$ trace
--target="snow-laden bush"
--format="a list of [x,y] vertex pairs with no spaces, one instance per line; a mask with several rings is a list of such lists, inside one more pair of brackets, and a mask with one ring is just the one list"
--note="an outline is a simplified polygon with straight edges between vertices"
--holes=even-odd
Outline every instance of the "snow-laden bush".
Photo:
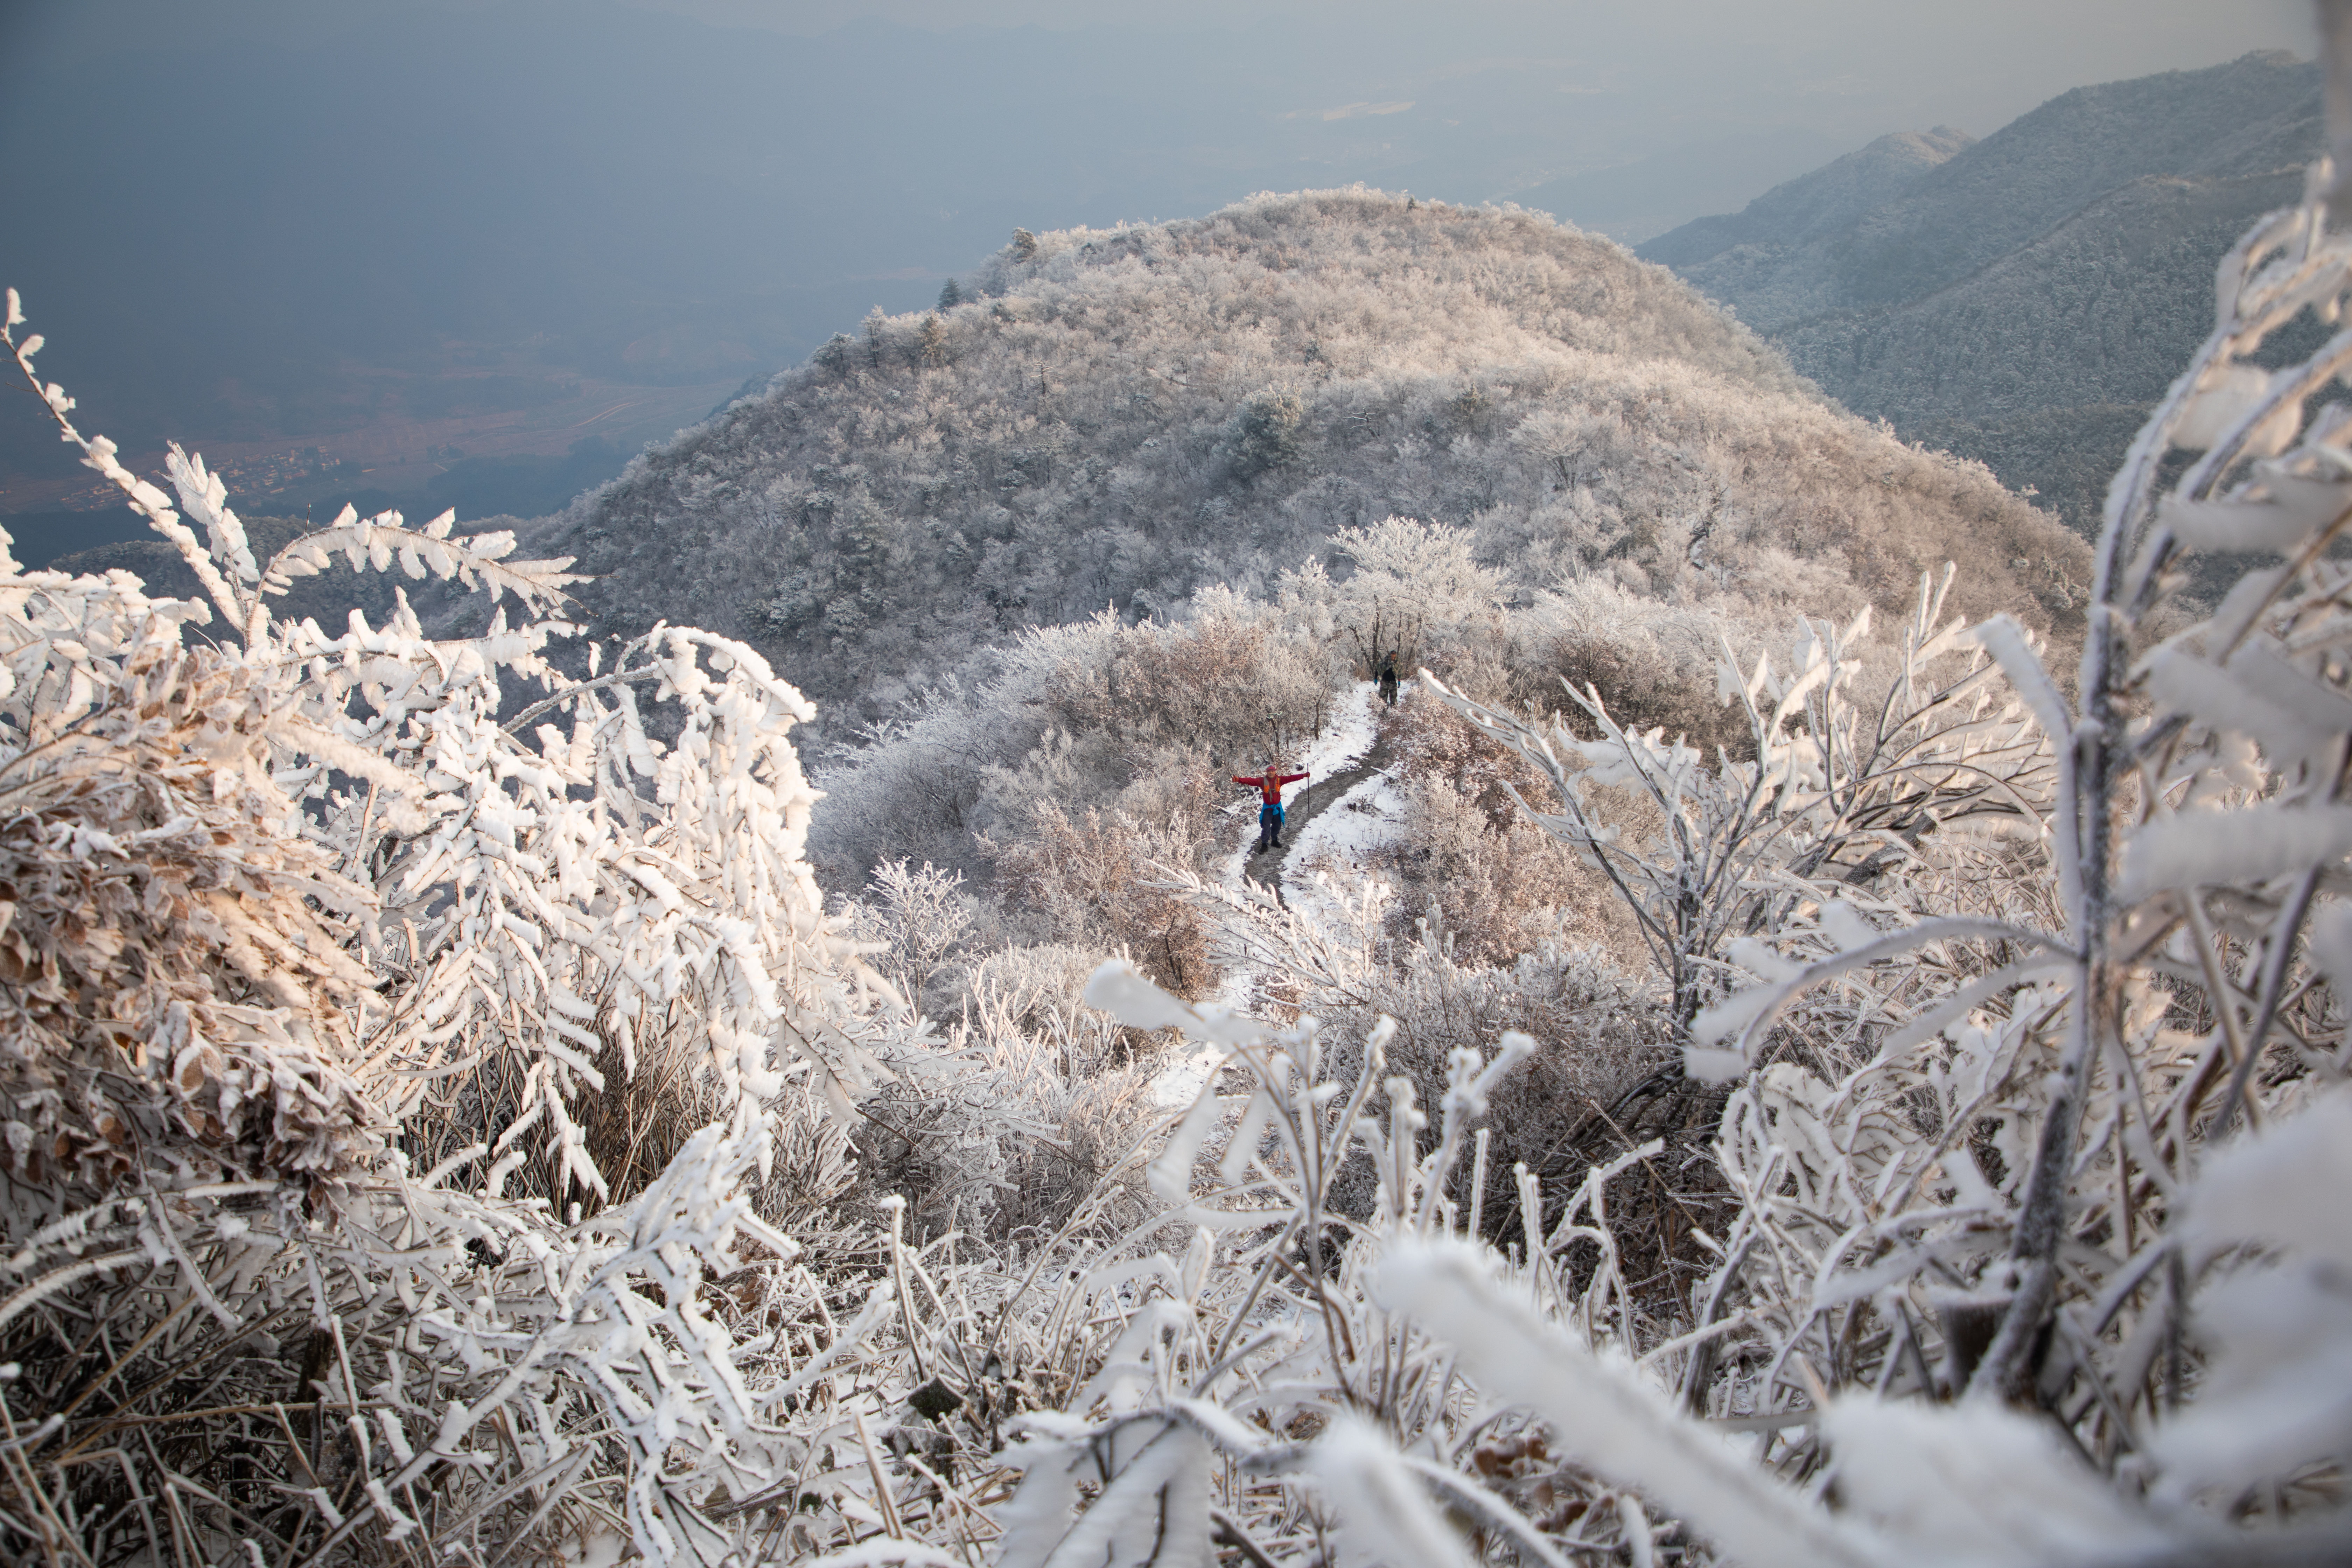
[[[1622,727],[1593,686],[1569,695],[1601,734],[1580,741],[1561,715],[1541,728],[1474,701],[1429,677],[1428,687],[1489,739],[1516,753],[1541,777],[1560,810],[1528,813],[1601,874],[1634,916],[1651,961],[1671,993],[1676,1024],[1685,1026],[1724,988],[1727,963],[1830,888],[1883,899],[1882,878],[1918,858],[1922,836],[1986,823],[2038,828],[2053,784],[2045,746],[2025,705],[2009,693],[1994,663],[1941,611],[1952,573],[1922,581],[1892,678],[1879,693],[1861,685],[1872,616],[1866,608],[1846,626],[1803,621],[1785,676],[1763,655],[1746,674],[1726,658],[1719,667],[1719,700],[1742,705],[1748,733],[1741,761],[1718,749],[1714,760],[1657,726],[1640,733]],[[1507,777],[1499,785],[1527,804]]]
[[1656,728],[1707,754],[1724,747],[1744,761],[1752,734],[1745,709],[1719,701],[1716,670],[1727,642],[1752,665],[1754,629],[1725,607],[1660,603],[1591,575],[1566,581],[1511,617],[1509,633],[1516,645],[1514,698],[1547,712],[1564,712],[1573,726],[1591,731],[1570,693],[1597,696],[1621,726],[1639,732]]
[[873,947],[869,961],[911,1005],[920,1009],[949,961],[966,942],[977,914],[975,901],[962,891],[962,875],[925,863],[916,869],[903,858],[880,864],[867,881],[865,898],[852,901],[847,910],[852,934]]
[[1601,876],[1527,816],[1514,793],[1535,785],[1534,772],[1514,752],[1496,743],[1418,684],[1384,720],[1391,762],[1388,772],[1402,800],[1402,822],[1369,856],[1397,889],[1391,925],[1402,930],[1424,922],[1465,962],[1505,966],[1547,942],[1613,943],[1623,948],[1628,968],[1639,966],[1638,942]]
[[1202,748],[1238,767],[1263,767],[1268,759],[1291,760],[1318,734],[1328,717],[1336,686],[1310,633],[1293,616],[1224,589],[1210,589],[1197,595],[1187,619],[1112,627],[1097,658],[1068,660],[1055,670],[1046,696],[1053,717],[1070,731],[1112,731],[1130,770],[1156,749],[1171,746]]
[[[688,1549],[701,1504],[778,1462],[772,1410],[803,1321],[824,1319],[823,1289],[753,1205],[783,1142],[824,1186],[840,1149],[772,1105],[862,1093],[876,1031],[860,1017],[861,970],[827,919],[801,851],[811,801],[788,732],[811,709],[750,649],[690,629],[661,626],[573,678],[551,664],[566,563],[508,561],[512,538],[345,515],[260,562],[202,461],[171,451],[178,506],[70,424],[71,398],[38,382],[13,291],[4,336],[66,436],[182,555],[205,598],[151,600],[134,577],[28,573],[0,552],[0,963],[6,971],[5,1266],[12,1280],[0,1311],[9,1458],[0,1486],[9,1551],[62,1563],[287,1561],[379,1551],[498,1552],[532,1533],[616,1531],[654,1560]],[[513,596],[473,638],[429,640],[402,597],[387,623],[328,629],[273,616],[271,598],[336,561]],[[659,1167],[596,1160],[582,1110],[689,1082],[708,1120]],[[646,721],[639,691],[667,710],[663,741]]]
[[833,885],[860,886],[877,866],[904,858],[967,872],[976,891],[988,892],[994,864],[978,840],[1012,844],[1035,835],[1041,813],[1081,819],[1090,808],[1162,826],[1178,813],[1182,837],[1203,838],[1213,797],[1227,794],[1226,776],[1262,772],[1271,758],[1293,762],[1329,723],[1336,700],[1327,625],[1220,588],[1200,594],[1184,618],[1125,625],[1111,614],[1026,633],[1001,653],[973,662],[971,676],[928,690],[820,773],[830,796],[815,824],[816,851]]
[[912,1234],[926,1238],[968,1235],[990,1245],[1052,1235],[1087,1207],[1131,1222],[1143,1213],[1116,1171],[1163,1115],[1151,1089],[1157,1065],[1139,1035],[1081,1001],[1082,988],[1103,959],[1101,952],[1056,944],[1003,947],[969,964],[936,1028],[913,1047],[892,1054],[895,1073],[858,1106],[859,1190],[869,1202],[886,1193],[904,1201]]
[[1478,563],[1475,531],[1391,515],[1374,526],[1343,526],[1328,534],[1322,544],[1345,574],[1336,578],[1318,558],[1281,576],[1276,598],[1286,622],[1328,643],[1336,668],[1359,679],[1374,679],[1389,658],[1403,674],[1423,662],[1439,662],[1495,636],[1510,581],[1505,573]]
[[1202,804],[1196,812],[1172,812],[1156,820],[1090,808],[1076,818],[1056,803],[1040,802],[1023,836],[990,847],[1000,858],[1000,879],[1010,900],[1043,913],[1054,939],[1101,948],[1126,947],[1139,953],[1153,976],[1187,996],[1205,994],[1216,974],[1206,923],[1194,905],[1163,887],[1164,867],[1192,867],[1210,849],[1200,826],[1206,818],[1206,778],[1194,792]]

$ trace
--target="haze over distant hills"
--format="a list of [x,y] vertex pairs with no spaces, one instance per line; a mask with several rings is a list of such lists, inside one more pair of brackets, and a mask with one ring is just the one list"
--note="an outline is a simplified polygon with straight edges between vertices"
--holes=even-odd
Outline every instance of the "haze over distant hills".
[[[877,21],[865,0],[796,35],[732,24],[793,6],[681,0],[687,16],[604,0],[14,0],[0,8],[0,143],[12,153],[0,279],[25,290],[48,369],[144,468],[170,437],[202,449],[248,510],[295,515],[344,500],[472,516],[550,510],[876,306],[913,310],[1011,232],[1209,212],[1254,192],[1366,182],[1457,202],[1513,199],[1629,241],[1741,200],[1930,104],[1937,117],[1977,125],[2086,76],[2082,61],[2201,62],[2243,37],[2285,41],[2308,30],[2301,0],[2247,0],[2226,20],[2168,0],[2151,26],[2098,26],[2126,0],[2080,0],[2057,10],[2012,0],[1855,29],[1831,25],[1869,0],[1807,0],[1805,22],[1717,0],[1704,42],[1654,8],[1472,0],[1444,8],[1370,4],[1339,24],[1318,5],[1014,7],[964,5],[968,26]],[[0,421],[0,515],[108,504],[28,406]],[[50,531],[66,545],[91,514],[68,513]]]
[[[1640,164],[1647,138],[1557,87],[1569,68],[1549,58],[1508,58],[1470,16],[1452,47],[1496,57],[1399,71],[1374,39],[1328,40],[1275,15],[1254,26],[919,28],[865,20],[814,37],[713,26],[602,0],[422,0],[398,6],[318,4],[273,18],[269,0],[215,0],[213,10],[258,20],[208,29],[123,0],[82,3],[132,16],[121,34],[23,58],[4,47],[22,31],[0,16],[0,142],[15,154],[0,265],[52,343],[47,364],[128,451],[152,451],[168,436],[202,446],[247,502],[285,511],[352,492],[467,512],[551,510],[644,445],[697,421],[752,377],[794,363],[871,307],[913,310],[1023,225],[1041,229],[1209,211],[1256,190],[1363,178],[1451,199],[1496,198],[1562,169]],[[35,418],[0,420],[0,513],[104,500]],[[1651,170],[1648,205],[1681,215],[1804,166],[1823,149],[1821,137],[1765,141],[1697,182]],[[1684,113],[1683,135],[1720,154],[1724,128]]]
[[2280,53],[2259,53],[2223,66],[2074,89],[1977,142],[1951,131],[1890,136],[1768,193],[1738,215],[1697,219],[1641,246],[1639,255],[1668,264],[1787,351],[1795,368],[1861,414],[1888,418],[1905,436],[1983,460],[2013,487],[2032,487],[2079,529],[2095,519],[2106,480],[2147,412],[2211,326],[2213,266],[2259,214],[2293,202],[2320,142],[2320,70]]
[[1743,253],[1739,258],[1785,256],[1841,233],[1875,207],[1903,192],[1921,176],[1975,142],[1975,137],[1948,126],[1929,131],[1891,132],[1822,168],[1773,188],[1737,214],[1697,218],[1639,247],[1642,256],[1690,272],[1730,253]]

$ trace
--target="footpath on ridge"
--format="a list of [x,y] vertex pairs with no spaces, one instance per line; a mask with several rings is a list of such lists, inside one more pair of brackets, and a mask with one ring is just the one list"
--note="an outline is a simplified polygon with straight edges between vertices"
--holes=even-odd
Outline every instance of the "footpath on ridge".
[[[1270,894],[1286,910],[1294,908],[1285,884],[1291,853],[1303,847],[1310,854],[1361,840],[1366,831],[1378,836],[1381,827],[1371,818],[1330,822],[1307,843],[1308,830],[1330,808],[1382,774],[1391,764],[1395,749],[1383,734],[1374,683],[1361,680],[1345,696],[1325,729],[1290,765],[1309,773],[1308,781],[1287,799],[1282,848],[1253,856],[1248,848],[1257,833],[1257,800],[1255,792],[1227,808],[1231,847],[1220,875],[1225,886],[1236,891],[1250,883]],[[1152,1093],[1161,1106],[1189,1105],[1223,1058],[1222,1047],[1197,1046],[1173,1051],[1155,1078]],[[1213,1001],[1245,1013],[1255,1005],[1260,977],[1245,961],[1229,969]],[[1320,914],[1314,889],[1302,886],[1298,912],[1311,921]]]
[[1376,728],[1374,742],[1369,750],[1337,771],[1320,778],[1311,778],[1287,805],[1281,847],[1246,858],[1242,874],[1245,879],[1263,884],[1287,908],[1284,886],[1285,872],[1290,853],[1299,846],[1307,826],[1361,783],[1390,766],[1395,750],[1388,735]]

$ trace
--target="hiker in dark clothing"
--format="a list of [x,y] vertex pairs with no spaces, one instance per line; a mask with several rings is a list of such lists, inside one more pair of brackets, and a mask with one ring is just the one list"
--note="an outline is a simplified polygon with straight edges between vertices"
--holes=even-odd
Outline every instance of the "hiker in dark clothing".
[[1378,674],[1379,694],[1387,707],[1393,708],[1397,700],[1398,677],[1395,662],[1397,654],[1391,650],[1385,657]]
[[1281,775],[1271,764],[1261,776],[1233,775],[1233,783],[1257,788],[1261,793],[1260,836],[1252,851],[1253,855],[1281,847],[1279,835],[1285,820],[1285,813],[1281,802],[1281,790],[1284,785],[1308,777],[1305,772]]

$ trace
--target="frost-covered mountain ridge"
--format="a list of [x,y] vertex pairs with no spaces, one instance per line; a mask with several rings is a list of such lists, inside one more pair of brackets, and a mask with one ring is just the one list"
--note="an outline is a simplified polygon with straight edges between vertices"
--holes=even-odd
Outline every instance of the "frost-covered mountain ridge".
[[1581,573],[1663,597],[1745,596],[1772,609],[1902,600],[1924,569],[1958,553],[1971,614],[2015,605],[2040,621],[2066,614],[2074,544],[1985,473],[1910,447],[1821,400],[1768,345],[1663,268],[1528,212],[1454,208],[1360,189],[1259,197],[1196,221],[1019,237],[939,310],[866,323],[549,522],[538,542],[600,576],[583,598],[606,632],[689,616],[762,646],[825,700],[866,695],[876,704],[1026,626],[1060,624],[1113,606],[1128,618],[1177,613],[1194,591],[1221,583],[1252,592],[1324,550],[1332,531],[1399,514],[1475,528],[1482,554],[1530,592]]
[[2302,165],[2320,148],[2319,68],[2275,52],[2251,54],[2226,65],[2074,89],[1977,142],[1947,132],[1888,138],[1766,194],[1741,214],[1700,219],[1640,247],[1640,255],[1667,264],[1786,350],[1797,369],[1861,414],[1889,418],[1905,436],[1983,460],[2013,487],[2034,487],[2076,527],[2091,527],[2107,477],[2150,406],[2212,326],[2214,264],[2256,216],[2299,198]]

